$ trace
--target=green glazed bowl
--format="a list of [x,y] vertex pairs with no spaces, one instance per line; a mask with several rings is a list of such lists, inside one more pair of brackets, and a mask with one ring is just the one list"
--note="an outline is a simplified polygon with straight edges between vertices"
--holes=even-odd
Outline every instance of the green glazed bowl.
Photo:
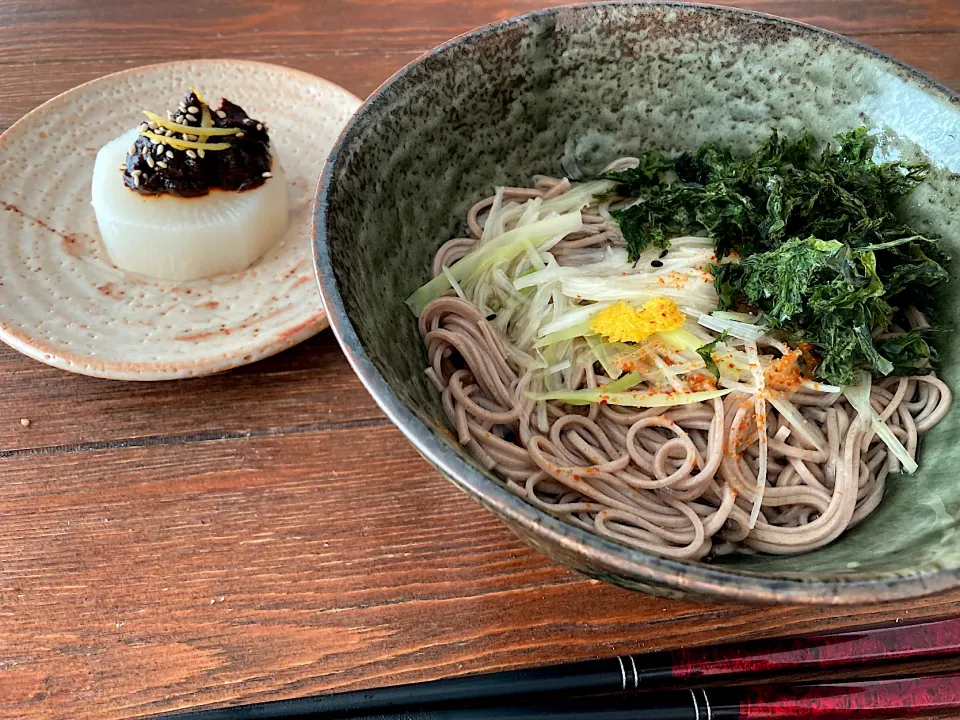
[[[865,522],[827,548],[790,558],[753,556],[706,563],[677,561],[614,544],[557,520],[511,494],[443,432],[447,424],[437,394],[423,373],[426,362],[417,327],[403,300],[428,278],[432,255],[443,242],[461,232],[468,207],[498,184],[524,184],[535,174],[588,175],[613,158],[652,148],[681,152],[715,140],[749,151],[775,127],[791,133],[806,127],[821,139],[864,124],[884,132],[884,153],[927,156],[937,168],[933,178],[910,198],[908,211],[923,229],[941,234],[955,258],[960,256],[960,97],[898,61],[835,34],[770,16],[710,7],[669,3],[608,3],[547,10],[494,24],[447,42],[401,70],[366,101],[345,130],[324,169],[315,210],[315,254],[320,287],[330,322],[351,364],[375,400],[423,455],[460,489],[493,512],[529,544],[567,566],[622,587],[673,597],[736,601],[835,604],[904,599],[960,585],[960,411],[955,410],[923,440],[918,474],[890,479],[882,506]],[[942,378],[960,389],[959,336],[945,332]],[[950,323],[960,315],[959,283],[942,300],[942,319]],[[958,264],[954,259],[950,274],[957,282]]]

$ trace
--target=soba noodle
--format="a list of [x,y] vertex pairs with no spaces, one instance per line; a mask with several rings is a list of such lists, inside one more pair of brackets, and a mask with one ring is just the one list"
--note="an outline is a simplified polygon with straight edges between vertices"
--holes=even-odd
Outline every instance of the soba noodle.
[[[798,418],[784,415],[782,403],[769,403],[765,414],[757,412],[757,396],[739,387],[723,397],[670,407],[637,408],[598,403],[575,407],[556,400],[536,401],[527,392],[535,374],[501,333],[503,325],[467,298],[454,282],[455,291],[430,302],[419,315],[419,326],[430,362],[427,373],[441,393],[443,406],[460,442],[512,492],[551,515],[616,542],[674,558],[695,559],[734,552],[800,553],[824,546],[871,514],[881,501],[889,474],[899,472],[900,462],[840,392],[824,392],[809,382],[786,398],[808,427],[806,434],[795,431]],[[885,377],[872,385],[869,404],[913,458],[921,435],[942,420],[951,404],[951,390],[932,373],[914,377]],[[474,205],[466,217],[470,235],[448,241],[435,255],[432,274],[439,276],[477,246],[484,233],[483,215],[506,202],[557,198],[572,190],[567,179],[538,178],[534,188],[509,188]],[[562,238],[549,250],[560,266],[577,265],[586,252],[625,245],[607,207],[594,203],[582,210],[583,228]],[[611,382],[581,337],[572,341],[575,360],[562,374],[565,389],[594,389]],[[761,352],[790,351],[772,338],[760,338]],[[766,484],[760,482],[761,431],[766,445]],[[750,517],[758,493],[762,492],[753,524]],[[919,313],[912,314],[912,325],[924,323]],[[806,437],[822,438],[819,448]],[[629,166],[627,158],[610,167]]]

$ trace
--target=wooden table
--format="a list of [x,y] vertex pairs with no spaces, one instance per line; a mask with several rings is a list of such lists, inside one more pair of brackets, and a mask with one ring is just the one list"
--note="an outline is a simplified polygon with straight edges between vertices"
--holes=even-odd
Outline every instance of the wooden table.
[[[530,550],[427,466],[374,405],[326,332],[292,351],[253,366],[208,379],[156,384],[121,384],[54,371],[0,346],[0,715],[6,717],[119,718],[192,707],[288,697],[733,638],[792,633],[883,619],[912,617],[960,611],[960,592],[900,605],[837,610],[706,606],[650,598],[587,580]],[[320,74],[362,96],[428,48],[470,28],[548,4],[531,0],[355,0],[348,2],[197,0],[131,3],[120,0],[4,0],[0,5],[0,124],[4,128],[37,104],[77,84],[126,67],[176,58],[241,57],[262,59]],[[845,33],[916,65],[954,88],[960,87],[960,3],[956,0],[746,0],[739,5],[802,20]]]

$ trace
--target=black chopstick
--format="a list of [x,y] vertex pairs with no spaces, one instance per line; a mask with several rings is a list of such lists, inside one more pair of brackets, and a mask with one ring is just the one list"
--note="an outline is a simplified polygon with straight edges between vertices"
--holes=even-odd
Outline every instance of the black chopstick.
[[[902,719],[949,713],[954,718],[960,710],[960,674],[912,678],[777,686],[772,685],[639,693],[564,700],[560,699],[485,708],[414,710],[374,715],[337,715],[354,720],[599,720],[779,720],[788,717],[816,720],[867,720],[896,717]],[[253,717],[276,720],[316,720],[330,716],[292,711],[281,711],[274,705],[271,714],[249,715],[233,710],[223,717],[232,720]]]
[[960,618],[876,626],[797,638],[773,639],[684,650],[676,650],[445,679],[405,685],[263,703],[234,708],[203,710],[175,716],[182,720],[259,720],[295,717],[333,718],[352,715],[395,712],[487,703],[509,704],[526,698],[565,697],[603,693],[668,688],[679,682],[728,682],[805,671],[960,656]]

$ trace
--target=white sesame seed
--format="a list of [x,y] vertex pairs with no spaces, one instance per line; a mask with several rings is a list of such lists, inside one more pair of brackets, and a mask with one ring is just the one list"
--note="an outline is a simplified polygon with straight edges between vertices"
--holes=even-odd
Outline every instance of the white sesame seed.
[[141,131],[145,131],[148,129],[148,125],[146,122],[142,122],[139,127],[140,132]]
[[135,144],[132,144],[129,149],[128,154],[130,155],[134,155],[137,153],[137,149]]
[[163,154],[165,147],[162,143],[156,146],[156,150],[155,151],[158,156]]
[[245,133],[241,131],[242,132],[237,132],[235,136],[238,138],[243,138],[245,135]]
[[30,420],[26,418],[22,418],[19,423],[24,427],[28,427],[32,424]]
[[140,176],[138,175],[133,175],[133,182],[135,187],[138,187],[140,183]]
[[263,125],[260,123],[259,122],[256,126],[256,128],[258,131],[262,131],[263,129]]
[[263,174],[262,172],[262,177],[267,178],[272,178],[273,176],[271,172],[264,172]]
[[160,168],[162,169],[166,169],[167,167],[167,163],[163,161],[157,161],[156,165]]
[[199,149],[197,152],[198,155],[201,159],[205,157],[205,152],[203,149]]
[[199,111],[199,109],[198,108],[194,106],[189,106],[191,107],[187,108],[190,113],[198,113]]
[[165,154],[166,157],[171,159],[175,156],[174,155],[173,151],[169,150],[167,150]]
[[139,176],[142,174],[142,170],[136,169],[131,172],[131,176],[135,177]]
[[191,122],[196,122],[197,118],[194,115],[190,114],[186,114],[186,119]]
[[219,109],[216,113],[219,118],[224,119],[226,118],[226,112]]
[[174,116],[172,112],[168,110],[166,114],[168,120],[172,120]]
[[152,156],[147,156],[146,160],[147,164],[151,169],[155,167],[156,164]]
[[187,156],[192,159],[197,157],[196,154],[192,149],[188,149],[186,152]]

